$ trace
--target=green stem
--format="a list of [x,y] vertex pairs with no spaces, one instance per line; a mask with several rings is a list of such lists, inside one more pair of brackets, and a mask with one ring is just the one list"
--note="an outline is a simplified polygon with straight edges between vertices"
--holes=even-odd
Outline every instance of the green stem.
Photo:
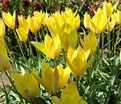
[[101,52],[102,50],[101,54],[101,58],[100,63],[102,69],[103,56],[104,50],[104,34],[101,34],[102,40],[102,48]]
[[13,31],[15,35],[15,37],[17,41],[20,51],[24,59],[25,60],[26,60],[25,56],[22,50],[22,47],[20,46],[22,46],[20,42],[16,33],[14,29]]
[[113,40],[115,40],[114,35],[115,35],[114,30],[113,28],[113,34],[112,41],[112,45],[113,55],[112,53],[113,57],[115,53],[114,46],[115,42],[114,44],[115,41]]
[[116,51],[116,47],[119,39],[120,33],[120,25],[119,27],[117,37],[116,36],[116,41],[114,47],[114,55]]
[[109,31],[107,35],[108,48],[108,55],[110,55],[110,35],[111,35]]

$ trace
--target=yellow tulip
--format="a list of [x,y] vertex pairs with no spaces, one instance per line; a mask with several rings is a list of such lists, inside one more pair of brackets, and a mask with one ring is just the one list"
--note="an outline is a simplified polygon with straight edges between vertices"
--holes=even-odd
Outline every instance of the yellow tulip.
[[8,57],[7,52],[4,41],[4,40],[5,39],[0,37],[0,71],[7,70],[10,68],[10,63]]
[[33,17],[28,16],[28,20],[29,26],[30,31],[35,34],[40,28],[40,23],[39,25],[36,17],[37,16],[31,16]]
[[17,34],[18,32],[19,39],[25,43],[26,43],[27,39],[28,39],[29,27],[27,19],[26,19],[22,16],[18,16],[18,18],[19,26],[17,30],[16,28]]
[[91,19],[90,15],[86,12],[84,15],[84,27],[88,29],[90,28],[90,25]]
[[69,84],[66,88],[62,90],[61,94],[61,98],[59,98],[56,96],[52,96],[52,100],[54,101],[54,104],[87,104],[85,100],[81,97],[80,98],[78,90],[73,82],[69,83]]
[[12,16],[9,11],[7,14],[6,12],[2,12],[2,18],[5,23],[9,28],[14,29],[15,27],[15,23],[16,15],[15,10]]
[[70,32],[74,31],[78,29],[80,25],[80,18],[78,14],[72,12],[72,9],[68,8],[67,7],[63,13],[65,20],[66,24],[65,28],[65,32],[69,33],[70,35]]
[[34,76],[28,71],[26,71],[23,75],[19,73],[15,73],[13,74],[13,78],[17,91],[24,97],[29,100],[39,95],[39,90],[38,83]]
[[114,8],[115,10],[118,4],[118,1],[114,6],[109,2],[105,1],[103,5],[103,11],[105,15],[108,19],[110,19],[112,12],[113,14]]
[[36,17],[36,21],[39,26],[40,29],[42,22],[43,18],[43,14],[42,11],[38,12],[40,11],[35,11],[34,14],[35,19]]
[[5,36],[5,26],[3,21],[0,17],[0,38]]
[[46,13],[43,13],[42,24],[42,25],[46,26],[47,22],[47,20],[49,15],[46,11]]
[[59,12],[55,12],[55,13],[48,17],[47,20],[46,24],[52,36],[54,34],[60,34],[58,35],[63,34],[64,24],[65,26],[65,21],[61,13]]
[[108,24],[108,22],[107,18],[104,14],[101,8],[97,8],[99,9],[95,12],[95,15],[91,18],[89,14],[85,13],[84,18],[84,24],[85,28],[87,28],[88,30],[88,28],[93,32],[97,34],[101,34],[100,33],[105,31]]
[[63,88],[66,84],[69,78],[70,74],[70,69],[68,67],[64,69],[59,65],[54,69],[51,68],[48,64],[43,61],[42,64],[42,77],[43,85],[45,88],[46,89],[51,93],[56,93],[57,90]]
[[63,47],[66,51],[69,47],[70,46],[74,48],[76,47],[77,43],[77,36],[78,38],[77,31],[78,27],[79,29],[80,23],[80,18],[78,14],[77,16],[75,12],[74,14],[71,9],[67,8],[66,8],[65,12],[56,12],[47,18],[47,26],[51,34],[52,37],[54,34],[58,34],[60,38],[62,46],[62,49]]
[[111,19],[108,24],[107,29],[108,31],[112,31],[114,28],[117,22],[117,15],[118,14],[114,13],[112,14],[111,15]]
[[117,13],[116,17],[118,18],[116,18],[117,22],[117,24],[120,24],[121,26],[121,11],[117,10],[117,11],[116,15]]
[[91,19],[93,25],[95,26],[93,27],[90,26],[90,30],[91,29],[95,28],[95,31],[91,30],[94,32],[98,34],[100,34],[100,33],[105,31],[108,24],[108,21],[101,8],[97,8],[99,9],[94,13],[96,14],[92,17],[92,21]]
[[70,68],[75,77],[79,78],[85,71],[90,64],[91,60],[88,60],[90,54],[90,50],[83,50],[79,45],[78,48],[75,50],[72,48],[70,46],[67,52],[67,64]]
[[60,39],[58,35],[53,35],[55,36],[51,37],[47,34],[46,34],[44,42],[44,44],[42,43],[32,41],[34,42],[31,42],[35,47],[41,51],[47,56],[53,59],[57,58],[59,55],[61,51],[61,44]]
[[84,35],[84,40],[83,45],[84,43],[84,47],[86,50],[90,50],[90,54],[93,54],[95,52],[99,42],[99,38],[97,38],[95,33],[91,32],[89,32],[88,35]]

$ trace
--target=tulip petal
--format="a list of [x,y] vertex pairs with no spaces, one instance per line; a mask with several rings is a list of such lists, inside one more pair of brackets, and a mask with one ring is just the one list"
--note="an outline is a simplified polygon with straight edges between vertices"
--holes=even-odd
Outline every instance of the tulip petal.
[[0,17],[0,37],[4,37],[5,35],[5,26],[3,21]]

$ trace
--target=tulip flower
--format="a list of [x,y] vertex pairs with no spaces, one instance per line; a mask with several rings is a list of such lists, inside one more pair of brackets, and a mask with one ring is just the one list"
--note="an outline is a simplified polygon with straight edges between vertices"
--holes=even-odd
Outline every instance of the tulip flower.
[[85,27],[90,29],[92,31],[97,34],[101,34],[100,33],[105,31],[108,24],[108,22],[107,18],[104,14],[101,8],[97,8],[99,9],[95,12],[95,14],[91,19],[90,15],[89,15],[86,13],[85,12],[84,19],[84,25]]
[[73,48],[69,47],[69,48],[67,52],[67,61],[66,59],[67,63],[67,64],[76,78],[79,78],[85,71],[90,64],[92,60],[90,59],[88,59],[90,54],[90,50],[85,50],[79,46],[78,47],[75,51]]
[[121,26],[121,11],[117,10],[117,14],[116,12],[117,15],[116,16],[117,24],[120,24]]
[[5,36],[5,26],[3,21],[0,17],[0,38]]
[[52,94],[56,93],[57,90],[63,88],[66,84],[69,78],[70,74],[70,69],[68,67],[64,69],[59,65],[54,69],[50,68],[50,66],[46,63],[43,61],[42,64],[42,77],[43,85],[45,88],[46,89],[51,93],[54,93]]
[[103,11],[105,15],[108,19],[110,19],[112,12],[113,14],[114,8],[115,10],[118,4],[118,1],[114,6],[109,2],[105,1],[103,5]]
[[15,10],[12,16],[9,11],[7,14],[6,12],[2,12],[2,18],[7,26],[12,29],[16,28],[15,27],[15,23],[16,15]]
[[2,39],[0,36],[0,71],[7,70],[10,68],[10,63],[8,58],[7,51],[5,45],[3,36]]
[[73,31],[77,30],[79,28],[80,24],[80,18],[78,14],[77,16],[77,14],[72,12],[72,9],[66,8],[64,12],[63,13],[65,20],[66,24],[65,25],[64,33],[65,32],[69,34]]
[[77,29],[79,28],[80,24],[80,19],[78,14],[77,16],[75,12],[74,14],[71,9],[67,8],[66,8],[65,12],[56,12],[47,18],[47,22],[46,23],[49,30],[51,34],[52,37],[54,34],[58,34],[60,38],[62,46],[62,48],[65,48],[63,49],[68,50],[69,46],[74,47],[72,48],[76,48],[78,35],[77,34]]
[[32,75],[29,71],[26,71],[23,75],[19,73],[15,73],[13,74],[13,78],[17,91],[24,97],[29,100],[39,95],[39,90],[38,83],[34,76],[33,77],[33,73]]
[[56,35],[52,37],[51,37],[47,34],[46,33],[44,44],[42,43],[32,41],[34,42],[31,42],[35,47],[41,51],[47,56],[53,59],[57,58],[59,55],[61,51],[61,44],[60,39],[58,35]]
[[90,50],[90,54],[93,54],[95,52],[99,42],[99,38],[97,38],[96,34],[92,32],[89,32],[88,35],[84,35],[84,40],[83,45],[84,43],[84,49],[89,50]]
[[108,24],[107,29],[108,31],[112,31],[114,28],[117,22],[117,15],[118,14],[114,13],[112,15],[111,13],[111,18]]
[[84,15],[84,24],[85,28],[89,29],[90,27],[91,18],[89,14],[86,12]]
[[36,17],[37,25],[38,23],[40,29],[42,22],[44,14],[43,15],[42,11],[38,12],[40,11],[35,11],[34,14],[35,19]]
[[47,13],[43,13],[42,24],[42,25],[46,26],[48,17],[50,15]]
[[29,27],[27,19],[26,19],[22,16],[18,16],[18,18],[19,26],[17,30],[16,28],[17,34],[18,32],[19,39],[25,43],[26,43],[27,39],[28,39]]
[[64,24],[65,26],[65,21],[61,13],[59,12],[55,12],[55,13],[48,17],[47,20],[46,24],[52,36],[54,34],[60,34],[58,35],[63,34]]
[[77,88],[73,82],[71,82],[71,84],[70,82],[66,88],[62,90],[61,95],[61,97],[59,98],[56,96],[52,96],[52,100],[54,101],[54,104],[87,104],[85,100],[81,97],[80,96]]
[[28,20],[29,26],[30,31],[35,34],[40,28],[40,23],[39,25],[36,17],[37,16],[31,16],[33,17],[28,16]]

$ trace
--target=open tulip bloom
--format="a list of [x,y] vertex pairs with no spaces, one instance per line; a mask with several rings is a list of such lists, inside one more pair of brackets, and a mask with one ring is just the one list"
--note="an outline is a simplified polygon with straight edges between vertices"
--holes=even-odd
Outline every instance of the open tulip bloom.
[[[54,94],[58,91],[56,90],[62,89],[66,84],[70,76],[70,70],[67,66],[64,70],[59,64],[56,68],[52,69],[47,63],[46,64],[43,60],[42,65],[42,79],[43,83],[42,83],[46,90],[47,89],[50,93]],[[50,77],[47,77],[48,76]]]
[[29,100],[30,100],[35,97],[39,95],[39,89],[38,82],[34,76],[33,75],[33,74],[28,71],[27,70],[24,74],[15,72],[15,74],[14,72],[12,76],[13,76],[14,83],[17,90],[22,96]]
[[61,51],[61,44],[60,39],[58,35],[53,35],[55,36],[51,37],[47,34],[46,34],[44,42],[44,44],[42,43],[32,41],[31,43],[39,50],[41,51],[47,56],[53,59],[56,59],[59,55]]

